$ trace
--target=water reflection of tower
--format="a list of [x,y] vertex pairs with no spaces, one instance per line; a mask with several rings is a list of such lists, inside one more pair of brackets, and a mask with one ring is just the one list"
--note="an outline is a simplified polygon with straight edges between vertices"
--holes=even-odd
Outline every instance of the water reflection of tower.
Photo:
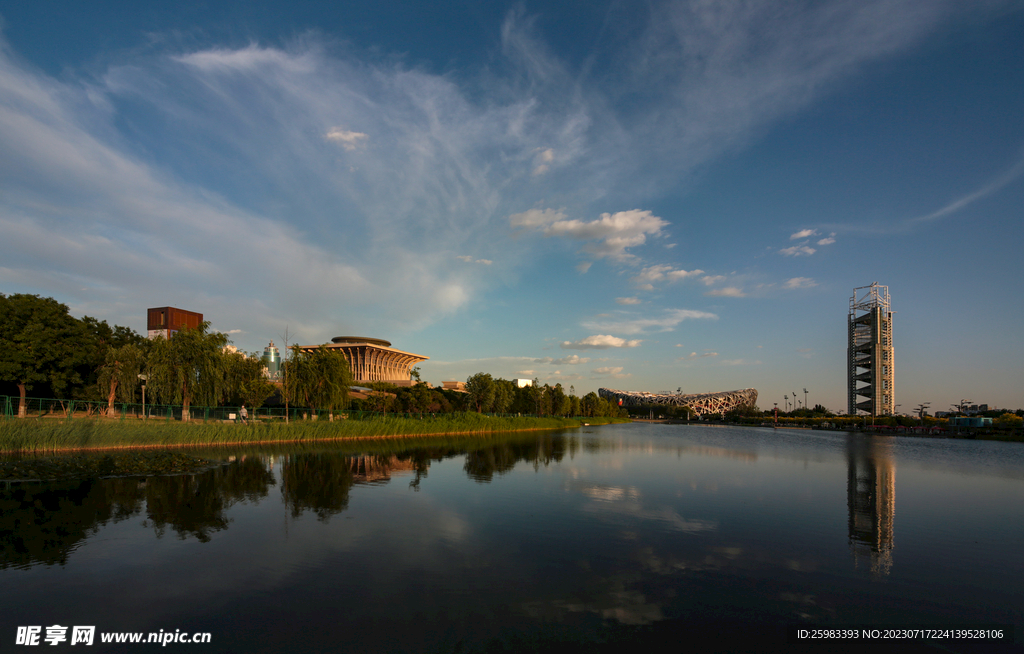
[[891,453],[891,444],[876,437],[850,436],[847,444],[848,462],[848,513],[849,543],[857,565],[863,560],[869,561],[873,573],[887,575],[893,565],[895,493],[895,468]]

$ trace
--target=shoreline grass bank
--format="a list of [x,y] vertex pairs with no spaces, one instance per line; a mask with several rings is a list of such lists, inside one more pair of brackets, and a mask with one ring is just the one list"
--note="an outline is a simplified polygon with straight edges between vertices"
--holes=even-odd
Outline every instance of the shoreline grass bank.
[[239,424],[174,422],[158,421],[145,423],[125,422],[103,418],[80,419],[67,421],[15,419],[0,421],[0,453],[43,453],[142,448],[201,447],[271,443],[297,443],[357,439],[402,438],[578,428],[584,424],[597,425],[620,420],[608,418],[496,417],[472,413],[421,418],[387,417],[367,420],[305,421]]

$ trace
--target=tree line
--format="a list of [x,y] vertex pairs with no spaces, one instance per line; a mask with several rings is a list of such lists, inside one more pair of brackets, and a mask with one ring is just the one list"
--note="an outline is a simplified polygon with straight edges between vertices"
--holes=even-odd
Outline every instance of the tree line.
[[[350,402],[349,394],[353,381],[347,360],[341,352],[324,346],[311,350],[293,346],[285,359],[281,385],[272,384],[266,377],[262,355],[229,349],[230,340],[222,333],[211,331],[209,321],[194,329],[182,329],[169,338],[147,339],[128,327],[111,325],[88,316],[78,319],[70,315],[68,307],[52,298],[24,294],[0,295],[0,395],[19,395],[19,416],[25,416],[28,396],[104,402],[113,416],[116,403],[137,404],[144,384],[147,403],[180,405],[185,420],[191,406],[261,406],[268,402],[310,409],[316,415],[344,409],[406,413],[447,413],[464,411],[549,416],[626,416],[624,409],[592,392],[579,398],[571,385],[567,393],[561,384],[518,387],[515,383],[480,372],[467,378],[465,393],[419,384],[405,388],[383,383],[370,384],[371,391]],[[418,370],[413,370],[412,378],[419,380]]]
[[230,349],[228,336],[210,330],[210,322],[204,322],[195,329],[183,329],[170,338],[147,339],[128,327],[112,326],[88,316],[78,319],[70,315],[68,307],[51,298],[24,294],[0,295],[0,394],[19,395],[19,416],[25,416],[28,395],[66,399],[105,402],[111,414],[116,403],[139,403],[141,387],[145,384],[149,402],[180,405],[186,418],[191,405],[261,406],[276,393],[284,401],[326,411],[344,407],[352,378],[343,355],[323,349],[307,352],[295,350],[286,365],[286,384],[280,389],[267,380],[261,355]]

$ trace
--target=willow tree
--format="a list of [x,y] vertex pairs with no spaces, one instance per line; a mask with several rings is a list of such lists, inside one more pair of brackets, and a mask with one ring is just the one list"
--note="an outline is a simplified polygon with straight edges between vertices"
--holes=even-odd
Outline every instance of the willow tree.
[[249,354],[236,351],[223,353],[224,361],[224,385],[222,391],[224,400],[230,403],[240,401],[254,409],[260,407],[276,390],[274,385],[269,382],[265,373],[266,366],[261,357],[256,354]]
[[107,393],[108,415],[115,415],[114,403],[116,399],[128,403],[134,402],[136,390],[139,384],[139,376],[145,365],[145,351],[140,345],[129,343],[120,347],[109,347],[106,354],[105,360],[98,373],[97,383],[101,391]]
[[224,371],[224,358],[221,353],[228,340],[223,333],[209,333],[209,321],[204,321],[195,329],[181,329],[169,339],[158,338],[154,341],[148,363],[149,385],[160,402],[182,404],[182,420],[189,420],[189,408],[194,401],[209,405],[216,402],[223,389]]
[[322,345],[317,350],[302,350],[295,346],[292,357],[285,365],[287,383],[284,391],[294,403],[303,405],[317,412],[330,412],[337,408],[343,408],[348,400],[348,391],[352,383],[352,376],[347,360],[341,352]]

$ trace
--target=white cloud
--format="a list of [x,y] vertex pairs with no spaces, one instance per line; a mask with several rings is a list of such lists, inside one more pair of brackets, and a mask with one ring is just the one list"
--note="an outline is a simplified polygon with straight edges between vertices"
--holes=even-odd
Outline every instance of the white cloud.
[[338,128],[333,128],[326,134],[326,138],[333,141],[339,142],[346,151],[354,151],[364,145],[366,140],[369,138],[367,134],[358,132],[342,130]]
[[723,288],[711,290],[704,294],[707,296],[714,297],[746,297],[745,293],[740,288],[734,287],[723,287]]
[[809,288],[818,285],[812,278],[800,277],[795,277],[788,280],[783,284],[783,288],[790,289]]
[[835,238],[831,237],[827,237],[817,241],[817,245],[821,246],[828,245],[835,243]]
[[697,319],[710,319],[714,320],[719,317],[712,313],[696,310],[672,309],[664,312],[663,316],[655,318],[636,318],[626,317],[616,320],[596,320],[583,322],[582,326],[588,330],[617,332],[629,335],[641,333],[653,330],[664,332],[672,330],[680,323],[686,320]]
[[[623,63],[583,76],[553,56],[518,11],[501,26],[502,67],[489,68],[486,79],[406,67],[385,56],[364,60],[310,37],[284,47],[207,48],[182,54],[154,46],[141,55],[100,57],[109,67],[79,75],[71,67],[56,78],[21,65],[7,46],[0,50],[0,155],[9,164],[0,183],[0,285],[35,279],[35,287],[124,325],[156,295],[189,308],[218,307],[216,323],[246,325],[255,349],[290,323],[300,342],[319,342],[340,331],[408,332],[466,305],[510,270],[537,260],[534,243],[495,237],[511,227],[584,242],[591,256],[627,260],[632,249],[667,233],[668,221],[641,210],[599,214],[613,198],[650,197],[679,184],[690,171],[735,147],[780,117],[800,110],[846,76],[912,45],[956,11],[955,4],[865,0],[792,9],[767,3],[668,3],[654,7],[638,38],[600,53]],[[991,185],[922,219],[933,219],[964,206],[1019,175],[1020,163]],[[644,101],[622,111],[619,93],[644,89]],[[460,265],[454,251],[474,252],[476,266]],[[567,209],[514,210],[557,203]],[[593,221],[569,220],[568,215],[601,216]]]
[[756,365],[760,365],[762,362],[758,360],[753,361],[741,358],[741,359],[722,360],[720,365],[729,366]]
[[603,213],[599,219],[587,222],[574,219],[568,220],[562,211],[535,209],[509,216],[510,225],[514,227],[541,228],[545,236],[570,238],[575,240],[592,241],[583,249],[597,258],[607,257],[622,260],[632,257],[626,250],[644,244],[648,236],[659,236],[668,223],[650,212],[637,209],[613,213]]
[[661,264],[643,268],[641,272],[631,278],[633,283],[643,286],[648,286],[651,282],[664,280],[671,281],[675,281],[703,274],[704,271],[697,269],[690,271],[673,269],[671,265],[665,264]]
[[554,160],[554,150],[550,148],[542,149],[538,148],[539,152],[534,158],[535,166],[532,172],[534,176],[542,175],[549,171],[550,165]]
[[619,366],[617,367],[602,367],[592,370],[592,373],[598,375],[614,375],[620,373],[623,369],[623,367]]
[[639,298],[633,297],[620,297],[615,299],[616,303],[623,305],[636,305],[642,302]]
[[701,281],[706,285],[710,286],[723,281],[726,280],[726,276],[722,275],[718,275],[712,276],[709,275],[702,278]]
[[703,358],[710,358],[719,356],[717,352],[704,352],[699,354],[696,352],[691,352],[687,357],[681,357],[677,360],[689,360]]
[[810,229],[805,229],[795,233],[790,236],[790,240],[796,240],[805,239],[816,234],[817,234],[816,230]]
[[576,265],[576,269],[579,273],[584,274],[589,270],[593,262],[582,262]]
[[642,340],[628,340],[609,335],[594,335],[575,342],[565,341],[561,343],[560,347],[564,349],[597,349],[620,348],[629,348],[638,347],[642,342]]
[[778,253],[789,256],[813,255],[816,251],[815,249],[804,245],[800,246],[795,246],[788,248],[780,249]]

